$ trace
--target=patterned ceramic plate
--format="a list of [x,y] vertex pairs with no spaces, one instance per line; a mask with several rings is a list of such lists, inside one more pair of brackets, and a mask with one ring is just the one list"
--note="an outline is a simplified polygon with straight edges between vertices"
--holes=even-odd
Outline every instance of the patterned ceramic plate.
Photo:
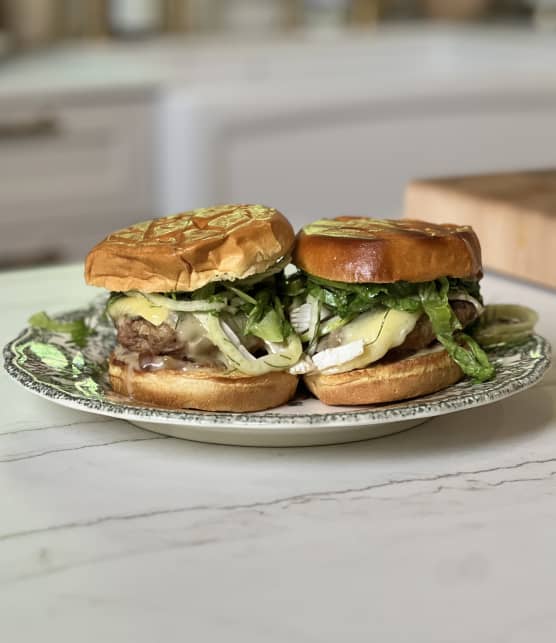
[[329,407],[312,398],[300,397],[286,405],[272,410],[245,414],[171,410],[149,407],[115,395],[108,387],[104,365],[114,342],[114,331],[103,315],[105,300],[96,300],[91,307],[56,316],[61,322],[83,319],[96,330],[81,349],[73,343],[68,335],[40,329],[27,328],[4,348],[5,368],[14,379],[30,391],[60,404],[85,411],[124,419],[150,430],[182,438],[225,444],[261,446],[294,446],[337,443],[366,439],[397,432],[424,422],[427,418],[496,402],[526,389],[540,380],[550,364],[550,346],[546,340],[536,334],[523,344],[490,351],[490,357],[498,369],[494,381],[478,384],[464,380],[436,394],[404,402],[364,407]]

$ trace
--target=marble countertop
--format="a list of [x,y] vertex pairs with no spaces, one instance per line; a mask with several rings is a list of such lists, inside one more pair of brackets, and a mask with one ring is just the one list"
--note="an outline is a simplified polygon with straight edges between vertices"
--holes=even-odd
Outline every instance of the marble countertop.
[[[0,641],[217,641],[266,642],[409,641],[413,643],[553,641],[556,628],[556,496],[556,374],[553,368],[539,386],[500,403],[434,419],[410,431],[377,440],[330,447],[287,449],[234,448],[181,441],[137,429],[128,423],[62,408],[32,395],[0,373]],[[80,266],[0,273],[0,295],[3,302],[0,335],[2,345],[18,332],[32,312],[68,310],[89,300],[95,291],[83,285]],[[556,344],[556,294],[488,274],[483,289],[488,302],[524,302],[540,311],[539,331]]]

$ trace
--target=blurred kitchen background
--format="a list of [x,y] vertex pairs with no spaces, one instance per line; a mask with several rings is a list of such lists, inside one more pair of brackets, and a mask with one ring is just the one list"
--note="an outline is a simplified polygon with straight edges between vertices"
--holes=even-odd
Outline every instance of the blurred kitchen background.
[[556,154],[556,0],[0,0],[0,268],[82,259],[87,250],[109,232],[133,222],[196,207],[224,202],[260,202],[275,206],[288,215],[296,227],[316,218],[349,213],[393,218],[402,214],[404,185],[412,178],[555,166]]

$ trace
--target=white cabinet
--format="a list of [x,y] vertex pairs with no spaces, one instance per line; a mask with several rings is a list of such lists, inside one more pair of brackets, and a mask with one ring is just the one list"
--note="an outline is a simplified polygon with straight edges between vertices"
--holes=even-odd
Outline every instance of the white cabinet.
[[510,30],[408,30],[345,37],[345,41],[286,40],[281,42],[231,44],[220,39],[207,44],[170,41],[149,46],[60,50],[23,73],[19,65],[0,73],[0,265],[13,257],[49,254],[78,259],[108,232],[139,220],[221,202],[261,202],[281,208],[297,227],[314,218],[349,213],[394,216],[401,214],[405,184],[415,177],[554,166],[556,162],[556,53],[552,37]]
[[450,103],[430,105],[424,110],[418,105],[393,105],[390,111],[370,106],[364,111],[346,111],[324,120],[322,109],[300,129],[295,118],[269,121],[265,130],[260,127],[250,132],[240,128],[230,128],[221,142],[215,199],[236,202],[248,200],[267,202],[281,208],[299,225],[319,217],[343,214],[370,215],[378,218],[399,216],[403,210],[404,188],[408,181],[417,177],[442,176],[530,168],[553,167],[556,161],[556,96],[551,103],[521,108],[503,101],[495,107],[477,100],[472,109],[459,107]]
[[50,255],[60,259],[82,259],[85,252],[111,230],[152,215],[155,200],[153,173],[153,108],[150,97],[121,100],[105,97],[86,102],[41,102],[27,101],[20,106],[16,104],[0,105],[0,264],[8,264],[15,259],[32,259]]

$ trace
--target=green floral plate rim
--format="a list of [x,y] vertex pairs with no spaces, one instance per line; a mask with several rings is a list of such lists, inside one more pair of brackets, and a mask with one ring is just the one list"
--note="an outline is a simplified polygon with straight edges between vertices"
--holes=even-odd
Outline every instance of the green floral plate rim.
[[492,381],[476,384],[466,379],[436,394],[396,403],[361,407],[329,407],[312,398],[298,397],[282,407],[254,413],[222,413],[182,410],[171,410],[147,406],[114,395],[108,386],[105,367],[106,359],[114,344],[114,330],[103,314],[105,301],[98,298],[89,307],[53,316],[60,321],[84,320],[95,329],[82,348],[74,345],[66,334],[28,327],[4,347],[4,365],[10,376],[29,391],[57,403],[81,410],[138,422],[203,427],[278,427],[283,428],[365,426],[424,419],[496,402],[527,389],[540,381],[551,362],[551,346],[542,336],[534,335],[520,345],[497,348],[488,352],[497,369],[496,377]]

